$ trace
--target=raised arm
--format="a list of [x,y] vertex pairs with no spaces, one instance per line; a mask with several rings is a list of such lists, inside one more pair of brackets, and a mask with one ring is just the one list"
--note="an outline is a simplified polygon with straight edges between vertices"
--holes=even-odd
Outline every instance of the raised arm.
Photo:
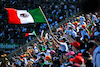
[[66,33],[66,34],[68,37],[70,43],[74,43],[76,40],[73,39],[70,35]]
[[52,36],[55,41],[59,44],[61,43],[55,38],[53,33],[51,33]]

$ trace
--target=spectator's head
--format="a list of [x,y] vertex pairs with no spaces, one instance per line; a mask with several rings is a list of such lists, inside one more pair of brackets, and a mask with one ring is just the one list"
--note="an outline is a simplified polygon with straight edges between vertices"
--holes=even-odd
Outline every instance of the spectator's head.
[[39,55],[45,57],[45,54],[41,54]]
[[77,24],[78,26],[78,22],[76,20],[73,24],[76,26]]
[[89,41],[88,36],[86,34],[84,37],[84,41],[85,43]]
[[75,56],[75,58],[70,58],[70,61],[80,64],[81,64],[85,61],[83,57],[79,55]]
[[86,50],[82,53],[82,57],[85,59],[85,63],[89,62],[87,61],[92,61],[92,55],[90,55]]
[[71,43],[73,51],[74,50],[75,52],[75,50],[79,50],[80,46],[80,43],[76,41],[73,43]]
[[36,60],[37,58],[37,56],[35,55],[33,55],[33,59]]
[[51,57],[52,56],[46,56],[45,60],[50,61]]
[[37,45],[36,41],[33,46],[37,46]]
[[75,63],[71,66],[76,67],[80,67],[80,64],[76,63]]
[[39,61],[39,63],[44,63],[44,59],[40,58]]
[[52,50],[51,49],[50,54],[55,54],[55,52],[56,51]]
[[8,55],[5,54],[1,55],[2,58],[7,57],[7,56]]
[[87,43],[87,50],[92,56],[93,54],[93,52],[97,46],[97,44],[93,41],[91,41]]
[[66,58],[67,61],[75,55],[76,54],[72,51],[69,51],[69,52],[65,54]]
[[60,40],[58,41],[62,42],[66,42],[66,38],[63,37],[58,39]]

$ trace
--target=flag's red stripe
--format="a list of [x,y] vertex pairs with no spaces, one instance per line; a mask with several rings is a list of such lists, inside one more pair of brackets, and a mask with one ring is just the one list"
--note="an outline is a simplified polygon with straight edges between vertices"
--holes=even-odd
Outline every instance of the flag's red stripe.
[[17,15],[17,10],[12,8],[4,8],[8,11],[8,15],[9,19],[8,23],[13,24],[21,24],[20,20]]
[[30,33],[25,33],[25,36],[26,38],[29,34]]

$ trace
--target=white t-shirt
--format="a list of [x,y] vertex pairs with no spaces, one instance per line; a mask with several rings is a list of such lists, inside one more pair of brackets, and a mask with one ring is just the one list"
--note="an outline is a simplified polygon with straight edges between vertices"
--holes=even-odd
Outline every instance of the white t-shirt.
[[94,36],[98,36],[100,33],[100,32],[96,31],[94,34]]
[[[95,67],[96,64],[96,67],[100,67],[100,53],[97,52],[100,52],[100,46],[99,46],[94,50],[93,55],[93,67]],[[97,53],[98,53],[98,54],[97,55]],[[96,59],[96,60],[95,61],[95,59]]]
[[60,42],[59,49],[59,50],[68,52],[68,47],[66,43],[64,42]]
[[84,30],[82,30],[81,33],[82,37],[81,37],[83,41],[85,35],[87,35],[89,40],[90,38],[90,37],[86,31]]
[[46,52],[46,56],[52,56],[50,54],[50,50],[47,50]]
[[39,52],[37,47],[36,46],[34,47],[35,53],[38,53]]
[[96,15],[92,15],[92,21],[98,20],[97,19]]

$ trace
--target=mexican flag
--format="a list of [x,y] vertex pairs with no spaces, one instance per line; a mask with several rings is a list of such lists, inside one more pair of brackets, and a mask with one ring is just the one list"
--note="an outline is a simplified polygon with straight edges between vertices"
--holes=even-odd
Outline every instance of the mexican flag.
[[32,33],[25,33],[25,37],[30,36],[28,35],[33,35],[37,36],[34,30],[33,31]]
[[31,10],[17,10],[13,8],[4,8],[8,11],[8,15],[9,19],[8,23],[13,24],[22,24],[35,23],[42,23],[46,22],[46,21],[42,13],[39,8]]

